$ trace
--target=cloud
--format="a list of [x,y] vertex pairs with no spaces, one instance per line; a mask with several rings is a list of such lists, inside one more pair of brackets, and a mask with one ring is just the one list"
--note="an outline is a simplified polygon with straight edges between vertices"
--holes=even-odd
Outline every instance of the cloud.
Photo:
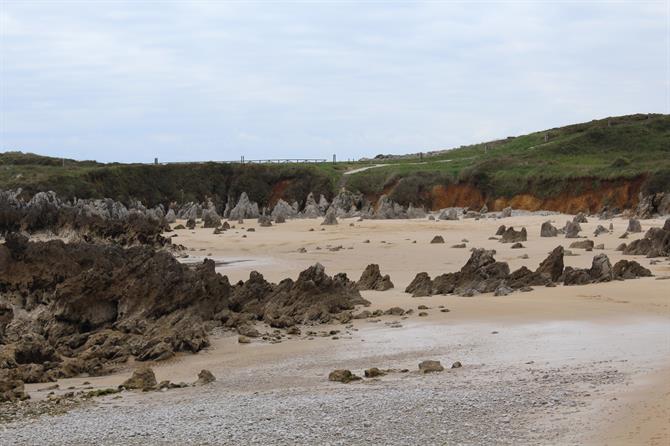
[[161,160],[314,157],[348,158],[449,147],[611,115],[640,112],[669,112],[663,92],[667,89],[667,10],[664,2],[419,2],[415,3],[193,2],[107,2],[98,4],[69,1],[40,2],[4,0],[0,16],[0,148],[109,161],[150,161],[157,155]]

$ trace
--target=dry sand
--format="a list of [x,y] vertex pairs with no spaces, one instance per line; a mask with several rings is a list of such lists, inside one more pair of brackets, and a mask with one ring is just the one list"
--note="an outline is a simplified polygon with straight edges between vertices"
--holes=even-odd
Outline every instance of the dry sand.
[[[333,398],[356,399],[362,387],[377,390],[382,409],[387,395],[410,404],[429,388],[433,399],[447,402],[462,415],[408,408],[409,417],[400,416],[389,407],[385,418],[370,418],[367,433],[335,431],[335,438],[291,437],[276,426],[259,421],[253,434],[237,428],[215,441],[203,434],[174,434],[173,440],[193,437],[196,443],[256,443],[408,444],[422,439],[425,444],[450,442],[468,444],[670,444],[670,280],[656,280],[670,274],[667,258],[652,266],[647,258],[634,257],[658,277],[584,286],[543,288],[502,297],[483,295],[468,298],[452,296],[413,298],[402,291],[418,272],[427,271],[431,276],[460,269],[470,256],[469,247],[496,248],[498,260],[509,262],[512,270],[524,265],[533,270],[559,243],[567,248],[574,239],[539,237],[541,223],[549,219],[559,228],[572,216],[560,215],[542,216],[532,215],[500,219],[448,221],[408,220],[387,221],[344,219],[336,226],[320,226],[321,220],[298,220],[263,228],[250,220],[218,236],[211,229],[179,230],[174,241],[188,247],[189,262],[211,257],[222,264],[216,269],[234,281],[248,278],[250,271],[259,270],[270,282],[293,276],[318,261],[331,273],[344,272],[355,281],[368,263],[378,263],[383,274],[389,274],[396,288],[385,292],[363,292],[375,310],[398,306],[415,311],[409,318],[384,316],[377,322],[356,319],[352,326],[312,327],[313,331],[341,330],[333,340],[332,336],[286,339],[278,345],[258,341],[241,346],[231,334],[214,335],[212,348],[197,355],[184,355],[154,366],[158,380],[193,381],[199,369],[208,368],[219,378],[209,391],[192,388],[148,395],[124,393],[122,399],[100,398],[93,412],[96,417],[119,416],[119,407],[131,411],[141,406],[142,415],[160,421],[159,408],[184,402],[195,407],[219,395],[221,399],[241,398],[236,407],[258,400],[258,404],[309,407],[319,411]],[[418,361],[435,358],[447,365],[460,360],[464,367],[432,377],[395,373],[368,384],[339,385],[325,380],[329,370],[346,367],[359,374],[369,367],[415,370]],[[67,431],[68,416],[87,417],[84,412],[44,421],[16,423],[0,434],[20,444]],[[626,230],[627,220],[613,219],[614,233],[591,237],[596,226],[610,222],[591,219],[581,234],[603,244],[612,263],[624,257],[613,248],[644,234],[630,234],[628,241],[617,238]],[[500,224],[528,229],[528,240],[522,250],[489,239]],[[131,371],[113,376],[62,380],[60,389],[90,381],[94,387],[117,386]],[[565,257],[566,266],[588,267],[597,251],[571,250],[578,255]],[[276,413],[277,423],[298,433],[300,423]],[[74,444],[92,434],[84,428],[62,442]],[[149,435],[139,439],[145,444],[164,443],[166,438]],[[492,425],[490,431],[464,427],[469,422]],[[643,230],[663,224],[662,220],[643,220]],[[115,436],[96,436],[96,442],[113,444]],[[427,317],[417,317],[419,304],[429,307]],[[434,235],[443,235],[446,244],[429,244]],[[467,249],[450,248],[466,238]],[[325,436],[331,424],[318,425]],[[467,412],[471,406],[480,408],[474,415]],[[46,392],[33,392],[33,398],[41,398]],[[29,392],[45,385],[30,385]],[[135,444],[134,436],[124,442]]]

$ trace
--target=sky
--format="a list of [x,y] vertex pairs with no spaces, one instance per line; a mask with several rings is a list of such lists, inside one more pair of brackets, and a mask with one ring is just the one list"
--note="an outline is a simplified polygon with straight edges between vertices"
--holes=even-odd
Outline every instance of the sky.
[[384,153],[398,154],[444,149],[610,116],[635,113],[670,113],[670,1],[292,1],[60,1],[0,0],[0,151],[17,150],[67,158],[127,162],[223,160],[281,158],[358,159]]

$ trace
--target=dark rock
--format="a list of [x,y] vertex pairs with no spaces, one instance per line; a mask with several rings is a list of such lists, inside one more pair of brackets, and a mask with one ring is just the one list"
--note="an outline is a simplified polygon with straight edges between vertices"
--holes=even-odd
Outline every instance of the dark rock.
[[433,239],[429,242],[432,244],[441,244],[445,243],[443,237],[439,235],[437,235],[433,237]]
[[443,372],[444,368],[439,361],[433,360],[426,360],[419,363],[419,371],[422,373]]
[[328,377],[329,381],[333,381],[337,382],[348,383],[354,381],[362,379],[354,374],[349,370],[345,369],[338,369],[331,372]]
[[134,371],[131,377],[122,383],[120,387],[127,389],[136,389],[146,391],[150,390],[154,390],[157,386],[157,382],[154,373],[152,369],[148,367],[143,367]]
[[519,231],[517,231],[512,227],[508,227],[502,235],[500,242],[503,243],[511,243],[527,241],[527,232],[525,228],[523,228]]
[[542,224],[540,234],[541,237],[556,237],[558,234],[558,229],[553,226],[550,221],[547,221]]
[[382,276],[380,272],[379,265],[375,264],[369,264],[362,274],[357,284],[358,290],[368,290],[385,291],[394,287],[390,279],[389,275]]
[[213,382],[217,380],[216,379],[214,375],[208,370],[206,369],[202,369],[198,374],[198,378],[196,382],[194,383],[196,386],[200,386],[208,384]]

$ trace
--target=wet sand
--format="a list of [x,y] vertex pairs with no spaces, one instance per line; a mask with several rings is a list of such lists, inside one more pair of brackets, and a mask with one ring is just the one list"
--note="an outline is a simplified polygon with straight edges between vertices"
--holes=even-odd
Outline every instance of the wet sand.
[[[551,219],[558,228],[573,217],[562,215],[540,216],[531,215],[500,219],[448,221],[408,220],[385,221],[344,219],[336,226],[320,226],[321,220],[297,220],[264,228],[250,220],[218,236],[211,229],[179,230],[174,241],[188,247],[189,262],[208,257],[218,262],[217,270],[234,281],[248,278],[250,270],[259,270],[270,282],[293,276],[318,261],[331,273],[343,272],[356,281],[367,264],[378,263],[383,274],[389,274],[396,288],[385,292],[366,291],[361,294],[373,304],[369,309],[412,308],[415,312],[410,317],[385,316],[373,321],[356,319],[348,329],[343,325],[304,327],[302,332],[340,330],[336,336],[289,337],[277,345],[258,341],[242,346],[230,332],[214,335],[212,347],[196,355],[182,355],[154,366],[158,380],[193,382],[199,369],[210,369],[218,379],[207,393],[207,398],[238,396],[240,401],[317,407],[332,398],[358,398],[362,388],[375,387],[380,402],[394,394],[409,404],[434,384],[433,395],[461,409],[462,417],[411,409],[403,430],[403,418],[389,409],[388,418],[368,421],[380,442],[397,443],[384,436],[384,424],[398,424],[396,437],[423,427],[426,445],[440,442],[528,444],[665,444],[669,443],[670,311],[670,280],[642,279],[583,286],[543,288],[502,297],[489,294],[472,297],[440,296],[413,298],[402,291],[418,272],[427,271],[431,276],[460,269],[468,259],[470,246],[497,250],[496,259],[508,262],[512,270],[524,265],[533,270],[559,243],[567,248],[574,239],[538,237],[541,223]],[[610,221],[589,220],[581,234],[605,246],[605,251],[571,249],[577,255],[564,257],[566,266],[589,267],[594,255],[604,251],[613,263],[622,258],[635,259],[659,277],[670,275],[670,265],[665,258],[652,266],[649,259],[622,255],[613,249],[644,234],[631,234],[627,241],[617,238],[626,230],[627,220],[613,219],[614,233],[591,237],[598,223],[608,228]],[[188,407],[198,408],[203,388],[190,388],[151,394],[123,393],[122,399],[100,398],[92,414],[103,416],[141,406],[149,419],[160,419],[159,407],[189,400]],[[460,360],[464,367],[429,377],[411,373],[391,373],[378,381],[345,385],[327,382],[327,373],[334,368],[348,368],[360,375],[369,367],[415,370],[422,359],[438,359],[446,366]],[[61,431],[70,416],[87,417],[76,413],[63,418],[17,424],[8,431],[17,436]],[[501,224],[529,230],[523,250],[489,239]],[[111,376],[62,380],[60,388],[82,387],[85,380],[95,387],[117,386],[131,371]],[[273,437],[272,423],[259,431],[269,443],[310,443],[297,438]],[[337,431],[345,444],[365,444],[365,437]],[[491,431],[463,428],[472,416],[474,423],[491,423]],[[221,442],[257,442],[242,431]],[[460,397],[441,394],[452,385],[458,385]],[[662,220],[644,220],[641,227],[662,226]],[[434,235],[443,235],[446,244],[429,244]],[[427,317],[418,317],[418,305],[428,306]],[[144,443],[162,443],[158,437],[143,437]],[[467,249],[450,248],[467,238]],[[115,438],[101,436],[98,440],[106,445]],[[276,415],[288,427],[295,421]],[[449,432],[434,427],[451,423]],[[517,415],[508,420],[501,408]],[[33,398],[41,398],[47,392],[33,392]],[[488,387],[497,381],[507,388]],[[478,408],[474,415],[467,412],[470,406]],[[27,385],[29,392],[43,385]],[[341,251],[327,249],[342,245]],[[272,329],[259,325],[261,332]],[[201,443],[212,439],[203,435]]]

